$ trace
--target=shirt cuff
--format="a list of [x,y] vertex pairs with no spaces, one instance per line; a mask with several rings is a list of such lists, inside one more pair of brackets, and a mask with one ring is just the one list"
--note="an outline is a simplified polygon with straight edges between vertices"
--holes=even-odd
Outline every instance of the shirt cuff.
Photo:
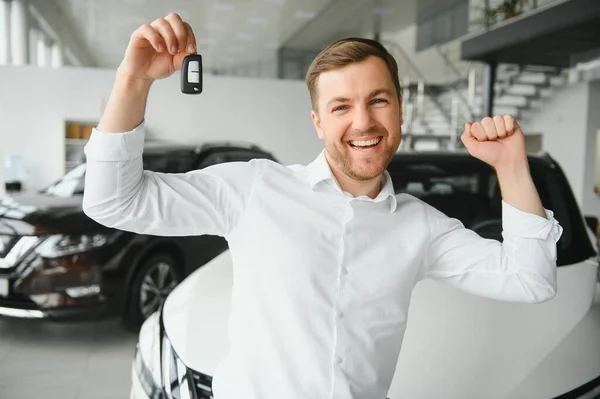
[[95,161],[115,162],[131,160],[142,156],[145,136],[145,123],[143,121],[131,131],[120,133],[106,133],[94,128],[88,142],[84,148],[84,152],[88,160]]
[[544,240],[550,238],[555,242],[560,238],[563,230],[558,221],[554,218],[554,214],[551,210],[545,209],[546,219],[535,214],[524,212],[507,203],[502,200],[502,213],[503,233],[524,238],[542,239]]

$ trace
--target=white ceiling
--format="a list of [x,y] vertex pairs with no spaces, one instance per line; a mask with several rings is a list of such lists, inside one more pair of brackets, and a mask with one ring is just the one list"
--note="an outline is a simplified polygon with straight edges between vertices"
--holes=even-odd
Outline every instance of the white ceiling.
[[121,60],[131,34],[137,27],[173,12],[179,13],[194,29],[198,44],[206,69],[223,68],[272,57],[276,49],[285,45],[294,48],[318,50],[331,40],[344,36],[369,34],[376,25],[376,20],[380,17],[382,30],[398,30],[416,21],[417,0],[188,0],[54,0],[61,10],[79,38],[100,67],[116,67]]

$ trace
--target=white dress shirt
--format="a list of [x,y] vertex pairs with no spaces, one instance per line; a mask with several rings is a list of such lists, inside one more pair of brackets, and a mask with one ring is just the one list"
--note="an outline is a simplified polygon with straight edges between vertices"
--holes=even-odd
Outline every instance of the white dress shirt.
[[213,387],[215,399],[385,399],[394,374],[406,326],[411,293],[416,283],[423,278],[442,280],[470,293],[500,300],[535,303],[551,299],[556,293],[556,243],[563,231],[549,210],[546,218],[520,211],[504,202],[502,210],[504,243],[485,239],[420,200],[405,194],[396,195],[389,175],[385,172],[383,189],[375,199],[342,192],[322,153],[311,164],[286,166],[267,160],[221,164],[183,174],[162,174],[142,170],[144,124],[129,132],[109,134],[95,130],[85,149],[88,161],[84,201],[85,213],[103,225],[138,233],[169,236],[213,234],[227,238],[234,265],[234,282],[229,326],[230,350],[214,374]]

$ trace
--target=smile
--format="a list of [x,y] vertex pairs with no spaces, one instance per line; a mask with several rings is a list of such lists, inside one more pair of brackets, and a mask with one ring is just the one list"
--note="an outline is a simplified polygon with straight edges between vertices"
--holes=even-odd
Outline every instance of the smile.
[[349,145],[353,148],[361,150],[364,149],[368,149],[372,148],[376,146],[382,141],[382,137],[379,137],[368,140],[357,140],[349,141]]

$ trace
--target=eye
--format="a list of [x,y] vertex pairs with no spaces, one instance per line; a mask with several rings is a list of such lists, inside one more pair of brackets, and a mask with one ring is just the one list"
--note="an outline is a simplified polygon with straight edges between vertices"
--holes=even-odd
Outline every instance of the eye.
[[383,98],[377,98],[372,101],[373,104],[384,104],[389,102],[385,99]]
[[342,105],[338,106],[332,109],[332,112],[342,111],[347,110],[348,107],[345,105]]

